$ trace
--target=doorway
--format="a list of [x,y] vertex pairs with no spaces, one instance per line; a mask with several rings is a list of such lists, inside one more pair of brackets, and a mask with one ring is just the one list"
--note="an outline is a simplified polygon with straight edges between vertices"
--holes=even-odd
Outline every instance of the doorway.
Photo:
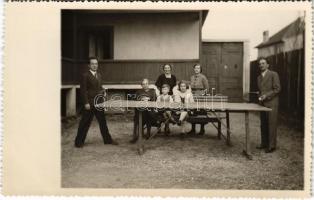
[[201,62],[204,75],[208,78],[210,88],[214,88],[214,94],[219,94],[228,96],[229,102],[239,102],[243,101],[243,42],[203,42],[202,55],[202,60]]

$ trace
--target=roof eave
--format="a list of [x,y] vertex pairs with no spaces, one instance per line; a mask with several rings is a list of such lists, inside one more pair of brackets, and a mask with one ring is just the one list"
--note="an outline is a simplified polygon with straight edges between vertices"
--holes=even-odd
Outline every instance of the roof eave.
[[270,46],[275,44],[282,43],[284,42],[281,40],[279,41],[273,42],[264,44],[262,43],[256,46],[255,48],[261,48]]
[[204,10],[200,11],[202,12],[202,26],[203,26],[208,14],[209,10]]

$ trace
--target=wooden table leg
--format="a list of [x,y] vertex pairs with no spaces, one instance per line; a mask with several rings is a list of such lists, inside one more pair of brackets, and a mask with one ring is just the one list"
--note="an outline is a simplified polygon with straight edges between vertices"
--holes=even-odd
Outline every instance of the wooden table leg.
[[[222,135],[224,139],[226,139],[226,143],[228,146],[232,146],[230,138],[231,132],[230,128],[229,111],[225,111],[226,115],[226,123],[223,122],[220,116],[219,116],[214,112],[212,112],[216,117],[218,121],[218,128],[213,122],[213,124],[218,131],[218,138],[220,139]],[[225,127],[227,132],[227,136],[224,136],[224,134],[222,134],[221,127],[221,126]]]
[[142,111],[139,111],[139,115],[138,130],[138,143],[137,141],[138,147],[138,151],[139,155],[142,155],[144,152],[144,148],[142,139],[143,137],[143,125],[142,121],[143,123],[142,116]]
[[221,134],[222,136],[221,129],[221,121],[218,120],[218,139],[221,139]]
[[250,146],[251,145],[250,140],[250,132],[249,128],[250,130],[249,123],[249,113],[247,110],[245,113],[245,129],[246,133],[245,146],[245,150],[243,150],[243,154],[250,160],[254,159],[252,157]]
[[226,111],[226,117],[227,131],[227,140],[226,141],[227,145],[231,146],[229,145],[231,145],[230,136],[231,132],[230,131],[230,124],[229,115],[229,111]]

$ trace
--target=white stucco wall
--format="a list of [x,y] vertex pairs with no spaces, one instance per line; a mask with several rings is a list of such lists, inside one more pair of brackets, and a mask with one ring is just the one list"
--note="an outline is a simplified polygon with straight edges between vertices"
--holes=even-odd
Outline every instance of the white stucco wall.
[[283,51],[286,52],[294,50],[301,49],[303,48],[303,34],[301,33],[296,36],[289,37],[282,39],[284,40],[284,44]]
[[198,20],[192,19],[180,19],[180,16],[174,16],[172,17],[160,15],[161,16],[155,16],[148,18],[142,18],[135,20],[130,19],[114,26],[114,59],[199,59],[199,24]]
[[199,11],[191,12],[145,13],[117,13],[81,14],[78,19],[78,27],[104,27],[109,26],[113,28],[113,43],[114,59],[118,60],[141,59],[139,60],[145,59],[149,60],[154,59],[199,59],[200,38],[199,21]]
[[301,33],[296,36],[294,36],[283,38],[283,43],[278,44],[262,48],[261,47],[258,51],[258,57],[266,57],[274,55],[277,53],[293,51],[293,50],[302,49],[303,47],[303,34]]
[[283,52],[283,43],[278,43],[280,44],[275,44],[267,47],[261,48],[258,50],[258,57],[266,57],[270,56]]

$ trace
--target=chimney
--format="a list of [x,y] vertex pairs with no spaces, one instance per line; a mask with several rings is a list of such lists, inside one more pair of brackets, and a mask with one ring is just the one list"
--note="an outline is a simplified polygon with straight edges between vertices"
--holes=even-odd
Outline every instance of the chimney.
[[263,42],[267,42],[269,39],[269,31],[267,30],[263,32]]

